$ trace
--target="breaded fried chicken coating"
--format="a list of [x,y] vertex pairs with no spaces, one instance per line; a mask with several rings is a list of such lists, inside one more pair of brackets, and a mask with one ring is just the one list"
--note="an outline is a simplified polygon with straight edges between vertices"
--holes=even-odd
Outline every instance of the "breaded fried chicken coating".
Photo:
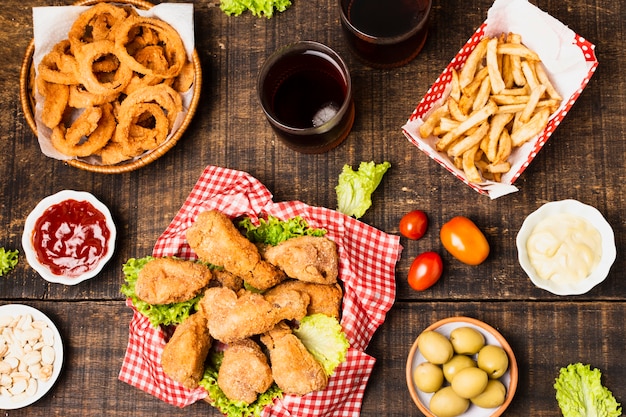
[[339,319],[341,305],[343,292],[339,284],[322,284],[312,283],[296,280],[287,280],[264,292],[264,296],[267,298],[286,291],[296,290],[308,294],[310,298],[310,302],[307,311],[307,315],[321,313]]
[[227,344],[266,332],[274,327],[274,325],[282,320],[298,320],[305,316],[309,300],[308,294],[295,291],[289,291],[268,300],[263,295],[244,290],[238,294],[229,289],[220,287],[207,288],[199,304],[199,309],[206,315],[209,330],[212,337]]
[[269,351],[272,374],[275,382],[286,394],[303,395],[318,390],[322,390],[327,386],[328,378],[322,366],[307,349],[304,345],[285,323],[281,322],[261,337],[261,341]]
[[286,278],[283,271],[262,259],[256,246],[238,231],[230,219],[221,212],[213,210],[200,213],[194,223],[186,232],[186,238],[191,248],[201,260],[215,265],[222,266],[228,271],[240,277],[251,286],[260,290],[268,289]]
[[275,246],[265,246],[261,248],[261,254],[265,260],[281,268],[288,277],[308,282],[327,284],[336,283],[338,274],[338,265],[339,259],[336,244],[328,238],[311,236],[301,236],[286,240]]
[[271,370],[266,357],[259,346],[253,341],[249,339],[245,339],[240,341],[227,345],[219,371],[217,383],[224,393],[230,400],[237,401],[242,401],[248,404],[254,402],[259,394],[264,392],[272,385],[273,381]]
[[236,292],[240,290],[244,287],[243,280],[239,277],[225,270],[213,269],[213,275],[214,279],[210,286],[219,286],[228,288]]
[[180,324],[176,328],[172,336],[165,346],[161,358],[161,365],[165,374],[174,380],[182,384],[185,388],[192,389],[198,386],[198,383],[203,376],[205,367],[204,364],[212,343],[212,340],[208,331],[206,317],[199,312],[191,315]]
[[142,300],[150,304],[167,304],[186,301],[198,295],[208,284],[212,277],[212,271],[205,265],[191,261],[173,258],[156,258],[146,263],[139,273],[135,288],[136,295]]

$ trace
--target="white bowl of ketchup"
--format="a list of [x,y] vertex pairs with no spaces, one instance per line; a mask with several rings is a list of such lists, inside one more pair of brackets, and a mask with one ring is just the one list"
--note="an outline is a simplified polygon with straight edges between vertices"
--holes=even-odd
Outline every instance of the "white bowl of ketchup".
[[74,285],[96,276],[112,256],[115,248],[116,228],[109,209],[91,194],[87,192],[68,190],[63,190],[40,201],[26,219],[22,239],[22,244],[28,264],[46,280],[50,282],[70,285]]

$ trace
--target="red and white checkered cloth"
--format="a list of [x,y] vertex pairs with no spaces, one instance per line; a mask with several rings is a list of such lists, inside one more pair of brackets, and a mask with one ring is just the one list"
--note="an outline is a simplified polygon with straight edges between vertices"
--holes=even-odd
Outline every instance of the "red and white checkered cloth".
[[[364,353],[375,331],[383,322],[395,299],[395,266],[400,257],[402,249],[398,236],[387,234],[341,213],[326,208],[309,206],[299,201],[273,203],[271,194],[263,184],[247,173],[208,165],[180,210],[156,243],[152,255],[156,257],[171,256],[192,259],[197,258],[186,242],[185,233],[200,212],[216,209],[232,217],[246,215],[256,220],[258,215],[267,214],[284,220],[300,215],[312,228],[325,228],[328,232],[326,236],[336,242],[340,256],[339,274],[344,286],[342,325],[351,345],[346,361],[340,365],[330,379],[327,388],[301,397],[288,395],[263,411],[263,416],[359,416],[365,388],[375,362],[374,358]],[[155,329],[143,315],[135,311],[129,326],[129,340],[119,379],[172,405],[182,407],[207,397],[207,392],[202,388],[188,390],[165,376],[160,365],[160,358],[165,342],[164,334],[161,329]]]

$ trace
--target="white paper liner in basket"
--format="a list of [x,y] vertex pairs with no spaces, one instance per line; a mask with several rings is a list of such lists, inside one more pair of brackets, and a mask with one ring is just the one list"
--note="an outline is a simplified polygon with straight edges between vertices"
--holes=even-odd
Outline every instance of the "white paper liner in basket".
[[[40,7],[33,7],[33,21],[34,43],[33,66],[36,72],[41,59],[59,42],[67,38],[70,28],[80,14],[93,6],[44,6]],[[141,16],[158,18],[168,23],[179,33],[184,44],[188,59],[191,61],[195,45],[193,11],[193,3],[162,3],[147,10],[138,9],[131,5]],[[61,160],[76,159],[95,165],[101,165],[99,158],[94,156],[82,158],[71,157],[60,152],[53,146],[50,139],[51,129],[44,125],[41,119],[44,98],[35,90],[35,121],[37,126],[38,140],[42,153],[48,157]],[[181,94],[183,111],[179,114],[171,131],[166,140],[166,143],[179,128],[188,112],[194,93],[195,83],[188,92]],[[144,156],[153,151],[148,151],[134,159]]]
[[[203,173],[180,210],[156,243],[152,255],[157,257],[176,256],[187,259],[196,259],[195,255],[186,242],[185,233],[200,212],[215,209],[233,217],[248,215],[256,222],[258,214],[265,213],[284,220],[299,216],[306,220],[310,227],[327,229],[327,236],[337,244],[340,259],[339,276],[344,288],[341,324],[350,342],[350,348],[346,361],[339,366],[331,377],[327,388],[304,396],[286,395],[271,407],[266,407],[262,416],[302,416],[357,417],[360,413],[362,397],[376,359],[364,353],[376,329],[382,324],[395,299],[395,267],[402,250],[398,236],[387,234],[341,213],[326,208],[309,206],[299,201],[273,203],[271,194],[264,185],[247,173],[209,165]],[[182,407],[206,398],[207,392],[202,388],[187,390],[164,374],[160,365],[160,356],[166,341],[163,332],[152,327],[147,318],[135,310],[129,328],[129,340],[119,379],[175,406]]]
[[[569,111],[588,83],[598,64],[594,52],[595,46],[568,28],[562,23],[525,0],[496,0],[488,12],[487,19],[476,31],[431,86],[402,129],[407,139],[434,160],[476,191],[493,199],[519,190],[513,184],[534,158]],[[511,170],[502,176],[501,182],[486,181],[479,184],[469,182],[463,171],[455,167],[446,154],[435,149],[436,137],[421,138],[418,130],[426,116],[448,98],[452,68],[460,70],[469,55],[484,36],[493,36],[510,32],[520,34],[525,45],[539,54],[547,73],[563,100],[558,110],[551,116],[547,126],[540,134],[512,152],[510,159]]]

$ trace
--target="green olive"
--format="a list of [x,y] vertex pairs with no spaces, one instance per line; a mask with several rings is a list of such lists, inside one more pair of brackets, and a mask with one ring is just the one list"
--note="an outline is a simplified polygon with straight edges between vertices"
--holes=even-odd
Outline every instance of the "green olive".
[[448,338],[437,332],[432,330],[426,330],[419,335],[417,341],[419,350],[427,361],[437,365],[443,364],[451,359],[454,353],[452,345]]
[[413,373],[413,380],[417,388],[422,391],[428,393],[432,393],[437,391],[442,386],[444,378],[442,369],[440,366],[427,362],[423,362],[416,367]]
[[451,386],[455,393],[461,397],[467,399],[475,397],[482,393],[486,387],[489,379],[486,372],[480,368],[470,367],[461,370],[456,374],[451,382]]
[[451,382],[454,376],[461,370],[468,367],[477,367],[476,363],[471,357],[464,355],[454,355],[452,359],[447,362],[443,364],[443,374],[445,378],[448,382]]
[[482,393],[477,396],[470,399],[473,404],[479,407],[486,408],[494,408],[498,407],[504,403],[506,394],[506,388],[503,383],[496,379],[490,379],[485,389]]
[[490,378],[495,379],[500,378],[508,369],[509,362],[507,353],[501,347],[494,345],[486,345],[478,352],[477,361],[478,367],[486,372]]
[[485,339],[482,333],[471,327],[460,327],[453,330],[450,334],[450,340],[453,346],[454,350],[457,354],[474,355],[485,345]]
[[446,386],[435,393],[431,398],[429,405],[430,411],[438,417],[453,417],[461,415],[468,409],[470,402],[468,399],[458,396],[450,386]]

